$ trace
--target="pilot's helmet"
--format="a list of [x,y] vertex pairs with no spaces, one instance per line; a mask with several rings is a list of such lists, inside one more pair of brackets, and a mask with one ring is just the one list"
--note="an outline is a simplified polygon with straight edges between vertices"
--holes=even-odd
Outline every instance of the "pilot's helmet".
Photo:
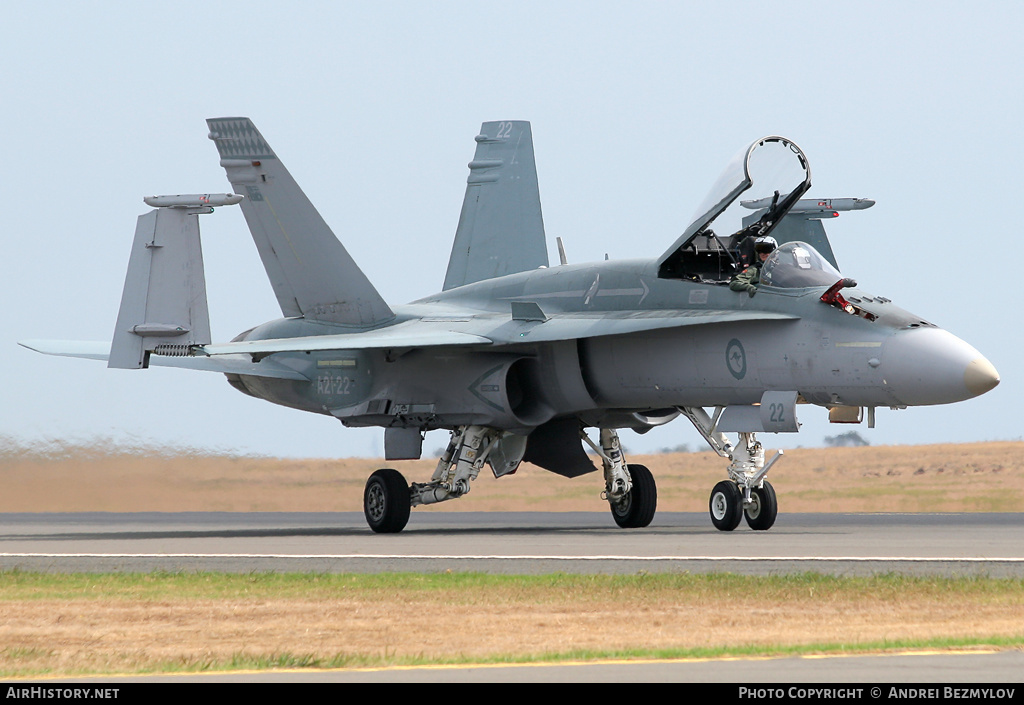
[[759,254],[773,252],[778,246],[777,242],[773,237],[767,236],[761,236],[756,239],[754,245],[754,250]]

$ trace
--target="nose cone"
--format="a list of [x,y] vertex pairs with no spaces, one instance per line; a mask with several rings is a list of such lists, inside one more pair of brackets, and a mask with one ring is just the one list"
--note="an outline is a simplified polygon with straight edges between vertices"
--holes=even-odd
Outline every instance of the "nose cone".
[[987,392],[999,385],[1000,379],[997,370],[986,358],[979,356],[970,363],[964,375],[965,386],[970,391],[972,396],[978,396]]
[[992,364],[973,347],[945,330],[934,328],[920,328],[895,332],[884,344],[882,370],[886,385],[900,402],[907,405],[931,405],[957,402],[978,396],[994,388],[1000,381],[998,373]]

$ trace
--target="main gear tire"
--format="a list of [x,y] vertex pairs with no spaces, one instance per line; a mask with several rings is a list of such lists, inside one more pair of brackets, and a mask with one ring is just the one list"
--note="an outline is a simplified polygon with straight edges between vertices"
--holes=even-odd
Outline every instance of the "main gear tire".
[[652,521],[657,509],[657,492],[656,483],[652,473],[645,465],[631,464],[626,466],[630,476],[632,485],[630,490],[619,502],[610,502],[612,515],[618,526],[622,528],[642,528],[648,526]]
[[398,533],[404,529],[410,517],[411,505],[410,487],[404,477],[396,469],[384,468],[376,471],[369,477],[364,490],[364,515],[370,528],[376,533]]

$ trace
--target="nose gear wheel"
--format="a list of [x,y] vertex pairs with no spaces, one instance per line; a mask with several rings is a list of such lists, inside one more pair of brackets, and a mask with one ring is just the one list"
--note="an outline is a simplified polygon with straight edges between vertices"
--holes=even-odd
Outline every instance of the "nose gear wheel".
[[772,527],[776,520],[778,507],[775,490],[768,481],[764,481],[762,487],[751,488],[751,501],[744,509],[744,516],[749,527],[754,530],[766,530]]
[[709,509],[712,521],[715,527],[722,531],[732,531],[738,526],[743,514],[743,498],[736,484],[730,480],[720,481],[713,489],[709,501]]

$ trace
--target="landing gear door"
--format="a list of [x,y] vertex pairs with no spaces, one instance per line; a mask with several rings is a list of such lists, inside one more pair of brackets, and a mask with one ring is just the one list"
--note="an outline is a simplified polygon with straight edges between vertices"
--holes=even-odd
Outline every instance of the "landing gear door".
[[769,392],[763,394],[760,405],[760,414],[762,426],[765,432],[798,432],[800,424],[797,419],[796,408],[797,392]]
[[522,460],[527,448],[527,436],[509,434],[499,440],[488,456],[487,460],[495,477],[501,477],[505,475],[514,473]]

